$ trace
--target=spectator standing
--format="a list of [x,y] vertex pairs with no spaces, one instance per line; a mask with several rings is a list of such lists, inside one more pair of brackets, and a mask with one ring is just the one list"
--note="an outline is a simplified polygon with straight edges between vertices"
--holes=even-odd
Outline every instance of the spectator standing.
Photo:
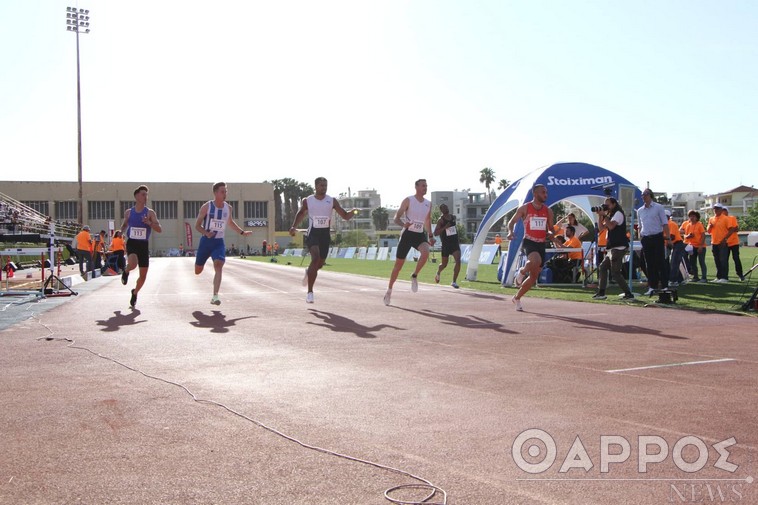
[[598,290],[592,299],[607,299],[606,290],[608,282],[609,273],[613,276],[613,280],[623,291],[622,298],[626,300],[635,298],[623,276],[622,270],[624,257],[627,252],[629,241],[626,230],[625,217],[623,210],[615,198],[608,197],[605,201],[605,207],[598,212],[598,225],[601,231],[605,230],[608,238],[606,253],[598,268],[599,274]]
[[[742,281],[746,280],[743,274],[743,268],[739,253],[740,246],[738,233],[739,227],[736,216],[730,215],[727,207],[724,206],[723,212],[727,219],[728,233],[726,239],[729,252],[730,252],[735,265],[735,271],[738,277]],[[725,266],[727,275],[728,273],[728,255],[727,257]]]
[[[85,224],[75,238],[76,250],[79,264],[80,274],[84,276],[93,269],[92,246],[93,241],[90,232],[90,227]],[[86,262],[86,271],[83,267]]]
[[496,233],[494,240],[494,242],[497,247],[496,253],[496,257],[497,257],[501,256],[502,252],[502,238],[500,234]]
[[122,272],[125,267],[125,244],[121,230],[116,230],[111,242],[110,251],[116,255],[117,259],[116,263],[118,271]]
[[684,256],[685,250],[685,245],[677,224],[671,217],[671,212],[667,210],[666,214],[668,221],[669,234],[671,247],[670,262],[670,270],[668,284],[671,287],[676,287],[685,280],[680,271],[680,266]]
[[644,205],[637,209],[640,238],[643,256],[645,261],[648,284],[648,289],[645,294],[651,297],[661,284],[664,288],[668,281],[664,275],[664,263],[666,262],[665,241],[669,239],[668,221],[663,206],[654,201],[654,193],[650,188],[646,188],[642,193]]
[[[705,260],[705,253],[706,249],[705,240],[705,229],[703,225],[700,221],[700,213],[692,209],[688,213],[688,220],[683,223],[680,229],[684,241],[687,246],[693,248],[689,255],[689,262],[690,272],[694,280],[702,283],[707,282],[707,272]],[[703,275],[699,278],[699,272]],[[697,269],[699,264],[700,270]]]
[[728,282],[728,266],[729,250],[727,242],[728,228],[728,219],[724,212],[724,207],[721,203],[717,202],[712,205],[715,215],[709,219],[707,231],[711,236],[711,247],[717,271],[715,283],[724,283]]

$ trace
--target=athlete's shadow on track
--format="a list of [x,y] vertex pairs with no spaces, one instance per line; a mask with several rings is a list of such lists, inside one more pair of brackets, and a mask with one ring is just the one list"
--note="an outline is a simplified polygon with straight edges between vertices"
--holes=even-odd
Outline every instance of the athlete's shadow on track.
[[545,313],[539,313],[530,311],[531,314],[538,315],[550,319],[555,319],[574,324],[577,329],[590,329],[603,330],[617,334],[643,335],[645,334],[670,339],[680,339],[687,340],[688,337],[666,334],[658,330],[653,329],[636,325],[628,325],[614,324],[601,321],[595,321],[583,318],[574,317]]
[[341,332],[352,333],[361,338],[377,338],[372,332],[378,331],[386,328],[390,328],[396,330],[403,331],[406,329],[386,324],[381,324],[370,327],[361,325],[353,320],[339,315],[313,309],[309,309],[314,316],[323,321],[322,323],[308,321],[307,324],[325,327],[335,332]]
[[423,316],[441,320],[443,324],[455,326],[463,330],[490,330],[501,333],[510,334],[519,334],[519,332],[507,329],[500,323],[490,321],[480,317],[471,315],[463,316],[448,313],[438,312],[426,309],[421,311],[400,307],[392,307]]
[[200,311],[194,311],[192,314],[196,321],[191,321],[190,324],[198,328],[210,328],[212,333],[225,333],[229,332],[229,327],[234,326],[237,321],[257,317],[255,316],[249,316],[227,320],[225,315],[220,310],[213,310],[211,315],[207,315]]
[[119,330],[123,326],[128,326],[146,322],[146,320],[137,321],[136,318],[142,313],[137,309],[130,309],[130,313],[123,313],[119,310],[115,311],[113,316],[106,320],[100,320],[96,321],[97,325],[104,327],[100,331],[109,332],[114,332]]

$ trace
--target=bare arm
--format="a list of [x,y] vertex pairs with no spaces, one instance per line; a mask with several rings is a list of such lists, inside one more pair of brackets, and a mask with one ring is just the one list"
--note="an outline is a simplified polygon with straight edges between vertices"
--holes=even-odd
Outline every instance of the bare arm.
[[508,223],[507,227],[508,229],[508,233],[507,238],[511,241],[514,237],[514,228],[519,219],[523,219],[526,214],[526,205],[522,205],[516,212],[512,217]]
[[128,227],[128,222],[130,214],[131,209],[127,209],[124,215],[124,219],[121,226],[121,232],[124,236]]
[[215,233],[207,231],[203,228],[202,223],[206,216],[207,216],[209,205],[206,201],[206,203],[202,205],[197,217],[195,225],[195,229],[199,232],[204,236],[208,238],[213,238],[214,234]]
[[296,226],[305,216],[308,211],[307,203],[307,199],[304,198],[301,203],[301,205],[294,219],[293,224],[289,230],[289,234],[293,237],[296,233]]
[[411,222],[404,222],[402,219],[409,207],[409,199],[405,198],[402,202],[394,217],[393,222],[397,225],[406,229],[410,226]]
[[333,208],[337,213],[339,215],[345,220],[349,220],[354,217],[358,213],[358,209],[353,209],[348,212],[343,209],[339,203],[337,199],[333,199]]
[[232,228],[238,233],[244,236],[252,235],[252,231],[246,231],[241,228],[232,218],[233,214],[233,209],[231,205],[229,205],[229,212],[228,225]]
[[146,224],[154,231],[158,233],[162,233],[162,228],[158,220],[156,213],[151,209],[149,209]]
[[444,218],[440,217],[433,232],[433,235],[438,236],[446,227],[444,224]]

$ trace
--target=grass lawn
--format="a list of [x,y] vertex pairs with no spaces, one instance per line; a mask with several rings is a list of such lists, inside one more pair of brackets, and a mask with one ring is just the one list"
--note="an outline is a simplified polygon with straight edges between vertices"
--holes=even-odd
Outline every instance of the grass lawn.
[[[730,282],[726,284],[704,283],[690,283],[679,288],[677,302],[672,307],[683,309],[728,312],[745,315],[756,315],[756,312],[742,311],[741,307],[750,297],[758,284],[758,268],[746,282],[735,281],[734,264],[730,261]],[[617,300],[616,295],[621,291],[612,284],[607,288],[608,299],[603,301],[591,300],[596,288],[584,288],[581,284],[573,285],[563,285],[543,284],[531,290],[526,296],[533,297],[570,300],[591,303],[625,303]],[[324,270],[383,278],[389,278],[393,265],[392,261],[328,258]],[[497,279],[497,265],[479,265],[477,281],[465,281],[466,263],[461,266],[458,282],[461,288],[509,296],[515,294],[516,289],[511,287],[502,287]],[[278,264],[301,268],[308,267],[310,258],[286,257],[279,256],[275,258]],[[746,271],[755,263],[758,249],[751,247],[740,247],[743,266]],[[430,261],[419,274],[419,282],[433,284],[438,264]],[[399,275],[399,280],[409,280],[416,263],[408,261]],[[443,272],[441,284],[448,286],[452,280],[453,259]],[[716,267],[709,251],[706,261],[709,281],[715,278]],[[639,296],[646,291],[647,286],[635,281],[632,289]],[[636,303],[648,303],[656,301],[657,297],[638,296]],[[267,262],[271,261],[271,257],[248,256],[249,260]]]

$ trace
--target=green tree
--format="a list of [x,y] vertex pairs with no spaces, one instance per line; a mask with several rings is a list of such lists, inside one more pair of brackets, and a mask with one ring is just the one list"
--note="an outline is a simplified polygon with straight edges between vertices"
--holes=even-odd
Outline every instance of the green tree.
[[[285,230],[284,226],[282,213],[283,205],[282,197],[285,186],[283,180],[277,179],[276,180],[264,181],[273,185],[275,213],[274,220],[274,231],[281,231]],[[287,224],[286,229],[289,229],[289,224]]]
[[375,229],[378,231],[382,231],[387,230],[389,223],[389,213],[387,209],[383,207],[378,207],[371,212],[371,215]]
[[739,231],[754,231],[758,230],[758,202],[752,208],[748,209],[747,214],[738,220],[739,224]]
[[490,201],[492,204],[492,199],[490,191],[490,187],[496,179],[494,170],[490,168],[486,167],[480,171],[480,177],[479,181],[484,184],[487,189],[487,193],[489,197]]
[[506,189],[511,183],[509,180],[504,178],[499,180],[497,189],[499,190],[502,189]]
[[344,246],[353,247],[351,246],[359,247],[363,246],[369,242],[369,238],[365,231],[361,230],[352,230],[341,234],[341,238],[340,245]]

